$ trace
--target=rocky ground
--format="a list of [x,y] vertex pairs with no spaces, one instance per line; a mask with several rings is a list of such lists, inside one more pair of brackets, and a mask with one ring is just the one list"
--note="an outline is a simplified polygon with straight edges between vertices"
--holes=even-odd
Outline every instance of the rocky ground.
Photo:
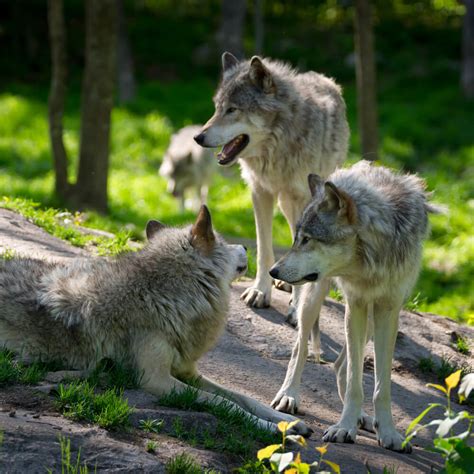
[[[186,429],[212,429],[216,424],[215,417],[206,413],[187,412],[157,406],[154,398],[139,390],[126,391],[126,396],[137,409],[131,418],[132,427],[137,428],[141,418],[164,419],[163,434],[148,435],[135,428],[125,433],[112,433],[97,427],[68,420],[57,414],[50,391],[54,375],[50,374],[38,387],[18,386],[0,387],[0,427],[3,433],[3,441],[0,447],[0,473],[45,473],[47,468],[60,472],[60,458],[59,433],[70,439],[74,456],[81,447],[81,458],[91,466],[97,466],[97,472],[163,472],[167,461],[180,452],[188,452],[204,467],[228,473],[240,460],[236,457],[191,446],[170,436],[172,420],[180,416]],[[228,387],[245,393],[266,403],[271,401],[283,380],[296,331],[284,322],[289,295],[274,289],[273,308],[253,311],[239,301],[239,295],[250,282],[244,281],[234,284],[227,328],[217,347],[199,363],[202,373]],[[393,367],[393,408],[395,423],[400,430],[405,430],[409,423],[428,403],[441,400],[437,392],[425,386],[428,381],[435,381],[435,375],[427,376],[419,371],[419,359],[432,358],[435,364],[447,359],[453,364],[474,366],[473,357],[459,354],[453,346],[453,339],[458,335],[473,339],[473,329],[435,315],[403,312]],[[316,364],[308,359],[303,376],[300,417],[315,430],[302,454],[304,460],[311,461],[317,458],[314,446],[321,446],[321,436],[327,427],[337,421],[342,405],[337,395],[335,377],[332,365],[343,342],[343,305],[329,299],[324,306],[321,320],[323,356],[327,364]],[[441,466],[440,457],[424,450],[429,441],[426,434],[417,439],[413,453],[409,455],[398,454],[379,448],[373,434],[361,432],[355,444],[330,444],[326,457],[340,465],[343,473],[383,472],[383,468],[396,468],[398,473],[432,472]],[[16,214],[0,208],[0,252],[6,248],[14,250],[16,254],[56,259],[85,255],[83,251],[54,238]],[[373,386],[373,360],[370,346],[367,351],[364,380],[367,397],[367,411],[372,412],[369,401]],[[157,454],[147,453],[144,448],[151,435],[158,443]]]

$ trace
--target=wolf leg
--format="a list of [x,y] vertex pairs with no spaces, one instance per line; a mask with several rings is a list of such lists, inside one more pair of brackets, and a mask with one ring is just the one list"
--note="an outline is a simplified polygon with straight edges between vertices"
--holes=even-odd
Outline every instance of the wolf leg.
[[412,448],[410,444],[402,447],[404,437],[397,432],[393,423],[391,408],[391,373],[393,356],[397,334],[399,313],[402,306],[398,305],[392,309],[382,308],[376,305],[374,313],[374,338],[375,360],[375,385],[373,398],[375,414],[375,426],[378,442],[382,447],[396,451],[403,452],[411,452]]
[[[346,344],[344,344],[338,357],[334,364],[334,366],[336,373],[338,392],[341,399],[343,402],[345,396],[347,381],[347,353]],[[363,429],[363,430],[375,433],[374,424],[374,419],[363,410],[362,410],[358,422],[359,428]]]
[[298,333],[296,342],[293,349],[292,354],[284,381],[279,391],[270,405],[277,410],[289,413],[296,413],[299,402],[299,393],[302,373],[308,351],[308,340],[312,329],[317,323],[321,306],[323,302],[329,286],[329,282],[324,280],[316,284],[308,284],[304,285],[298,307]]
[[[295,417],[276,411],[254,399],[243,394],[231,390],[221,386],[203,376],[200,376],[200,382],[201,388],[207,392],[209,392],[220,395],[225,398],[230,400],[247,412],[251,413],[260,419],[266,420],[276,424],[282,421],[292,422],[298,420]],[[295,434],[299,434],[303,436],[309,436],[313,431],[301,421],[301,422],[296,425],[293,430]]]
[[346,307],[345,323],[346,329],[346,341],[348,358],[347,363],[347,385],[344,396],[344,406],[342,415],[340,421],[328,429],[323,436],[324,442],[344,442],[353,443],[356,439],[358,423],[362,409],[363,397],[362,375],[363,373],[363,357],[366,339],[367,317],[367,305],[360,301],[348,301]]
[[269,306],[271,300],[272,280],[269,274],[269,271],[274,261],[272,242],[273,199],[272,194],[260,188],[252,189],[252,199],[254,207],[254,211],[257,235],[257,275],[253,286],[246,289],[241,296],[245,303],[249,306],[260,308]]
[[[293,196],[281,193],[278,198],[278,204],[288,222],[290,229],[292,240],[293,241],[295,236],[297,223],[303,211],[307,201],[303,199],[297,199]],[[286,318],[287,322],[294,327],[296,327],[298,322],[297,309],[301,290],[300,286],[293,286],[292,291],[292,296]]]

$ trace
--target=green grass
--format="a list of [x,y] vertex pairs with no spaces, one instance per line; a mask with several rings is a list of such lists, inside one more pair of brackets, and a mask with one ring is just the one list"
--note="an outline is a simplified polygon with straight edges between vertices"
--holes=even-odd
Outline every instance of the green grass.
[[63,367],[57,362],[34,362],[30,364],[25,364],[16,359],[14,353],[7,349],[2,349],[0,352],[0,387],[3,386],[18,383],[30,385],[34,385],[43,379],[48,371],[58,370]]
[[234,408],[226,401],[213,403],[197,401],[197,389],[190,387],[180,392],[173,392],[159,399],[159,405],[167,406],[184,410],[203,411],[213,414],[217,419],[217,425],[215,433],[210,433],[206,430],[186,430],[178,417],[173,421],[173,435],[193,445],[201,445],[208,449],[227,452],[247,457],[253,453],[256,443],[271,444],[277,442],[279,436],[259,427],[247,414]]
[[128,389],[135,389],[140,387],[143,374],[138,373],[130,364],[125,361],[106,359],[102,359],[97,365],[87,378],[87,382],[91,385],[107,389],[123,390]]
[[473,372],[474,368],[470,366],[467,362],[460,364],[455,361],[451,358],[447,357],[442,358],[438,365],[432,358],[428,357],[429,358],[422,358],[419,360],[418,367],[421,372],[426,375],[430,375],[434,374],[439,382],[444,382],[445,378],[454,372],[461,369],[462,371],[462,376],[467,374]]
[[204,471],[193,457],[186,453],[182,453],[174,457],[166,463],[165,470],[166,474],[203,474]]
[[[89,474],[89,469],[85,461],[81,466],[81,449],[79,448],[75,463],[72,462],[71,449],[71,440],[60,435],[59,438],[61,453],[61,474]],[[48,474],[53,474],[53,469],[47,469]],[[97,470],[95,467],[94,474]]]
[[123,429],[129,426],[129,417],[133,410],[128,404],[127,400],[123,398],[123,391],[115,389],[109,389],[102,392],[97,392],[95,386],[86,381],[77,381],[66,385],[60,384],[58,388],[57,397],[57,405],[60,410],[65,416],[74,420],[80,420],[94,423],[109,430]]
[[[47,87],[14,83],[6,86],[0,98],[0,190],[6,197],[4,205],[22,212],[50,232],[82,247],[95,240],[100,254],[110,255],[126,249],[127,234],[136,239],[143,239],[143,230],[148,219],[157,218],[170,225],[180,225],[191,222],[195,217],[191,212],[180,213],[177,200],[166,193],[166,184],[157,171],[172,132],[185,124],[204,122],[212,112],[211,98],[216,81],[197,76],[193,79],[164,82],[144,82],[140,84],[138,97],[128,106],[115,108],[112,115],[111,160],[109,187],[110,212],[107,217],[90,212],[80,216],[81,224],[114,232],[125,231],[112,242],[78,234],[75,229],[58,224],[57,215],[61,205],[52,197],[53,182],[47,125]],[[397,70],[382,71],[379,78],[381,139],[381,163],[400,169],[419,172],[427,181],[429,189],[434,191],[434,200],[449,207],[448,215],[431,216],[432,233],[425,245],[422,271],[408,307],[421,311],[429,311],[448,316],[463,322],[474,323],[474,236],[474,145],[468,123],[474,123],[474,102],[465,101],[458,89],[458,78],[448,66],[427,64],[423,81],[413,81],[409,68],[396,57]],[[209,203],[215,227],[224,235],[255,239],[255,228],[249,191],[240,178],[237,167],[219,171],[210,192]],[[65,143],[71,159],[70,176],[74,178],[78,144],[79,110],[79,86],[72,84],[65,117]],[[352,132],[350,163],[357,160],[358,139],[355,109],[355,87],[348,81],[344,90]],[[276,245],[287,246],[291,243],[289,229],[282,215],[276,210],[272,236]],[[249,275],[255,273],[255,258],[251,254]],[[36,207],[29,201],[17,201],[19,196],[42,204]],[[447,120],[445,111],[452,111]]]
[[468,355],[470,352],[470,344],[467,338],[464,337],[458,334],[455,344],[457,351],[464,355]]
[[139,421],[139,428],[144,431],[146,432],[153,433],[160,433],[162,429],[164,421],[165,420],[149,419],[143,419]]

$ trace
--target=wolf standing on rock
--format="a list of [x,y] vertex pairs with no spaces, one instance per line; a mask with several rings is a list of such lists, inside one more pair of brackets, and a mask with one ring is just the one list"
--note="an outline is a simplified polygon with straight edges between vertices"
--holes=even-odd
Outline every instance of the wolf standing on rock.
[[[226,389],[199,375],[196,365],[199,358],[214,346],[225,327],[230,294],[230,284],[235,277],[245,272],[247,264],[245,249],[239,245],[228,245],[213,230],[209,211],[203,206],[194,225],[182,229],[168,228],[157,221],[149,221],[146,231],[149,242],[141,251],[121,256],[115,259],[97,258],[76,259],[66,262],[53,263],[40,260],[16,257],[10,260],[0,260],[0,345],[32,358],[62,360],[72,369],[90,369],[103,358],[126,360],[142,377],[142,388],[159,397],[173,390],[182,391],[187,385],[180,380],[199,378],[198,401],[222,401],[225,396],[229,404],[248,412],[259,426],[276,430],[276,423],[282,420],[291,421],[296,418],[278,412],[249,397]],[[302,434],[309,434],[308,428],[301,421],[294,428]]]
[[[273,203],[276,199],[287,220],[294,238],[297,221],[310,198],[307,182],[308,174],[314,172],[326,177],[345,160],[348,148],[349,129],[346,117],[346,109],[339,86],[331,79],[315,72],[299,73],[281,62],[254,57],[249,61],[239,61],[228,52],[222,55],[223,73],[222,81],[214,97],[216,111],[195,140],[204,147],[224,146],[218,157],[218,163],[223,166],[229,166],[239,160],[243,177],[251,188],[257,235],[257,274],[255,283],[243,293],[242,298],[249,306],[260,307],[270,306],[272,279],[268,273],[274,261],[272,242]],[[328,281],[320,284],[321,304],[328,289]],[[294,309],[290,307],[290,322],[295,322]],[[295,291],[292,303],[296,306],[298,295]]]
[[[396,174],[386,168],[374,166],[364,160],[350,168],[336,171],[326,181],[315,175],[310,175],[308,179],[313,199],[304,210],[291,251],[276,263],[270,274],[294,285],[317,281],[321,278],[335,277],[346,299],[345,327],[346,331],[346,342],[335,364],[339,394],[344,404],[341,420],[324,433],[323,441],[342,442],[355,442],[358,426],[376,432],[379,445],[397,451],[411,451],[411,445],[403,445],[404,438],[397,432],[393,423],[391,409],[391,368],[398,327],[399,312],[414,286],[420,269],[423,240],[428,234],[428,213],[440,212],[428,200],[424,182],[416,176]],[[298,337],[283,385],[272,403],[275,408],[295,413],[298,403],[300,382],[306,357],[306,346],[311,328],[317,318],[316,313],[310,318],[300,318]],[[374,421],[362,411],[363,397],[362,377],[365,344],[373,332],[375,359]],[[310,300],[313,296],[311,289],[306,286],[304,291],[308,291]]]

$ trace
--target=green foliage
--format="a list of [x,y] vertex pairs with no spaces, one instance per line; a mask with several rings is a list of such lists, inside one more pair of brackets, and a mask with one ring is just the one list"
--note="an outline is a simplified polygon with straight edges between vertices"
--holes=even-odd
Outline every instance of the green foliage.
[[217,419],[216,432],[212,434],[205,430],[198,431],[185,429],[180,418],[174,418],[173,423],[173,435],[188,442],[193,445],[201,444],[208,448],[245,456],[249,456],[253,450],[256,442],[269,444],[275,441],[275,435],[257,425],[256,421],[240,410],[235,408],[231,403],[224,400],[212,402],[201,402],[197,400],[198,395],[197,388],[187,387],[186,389],[178,392],[174,391],[158,400],[160,405],[186,410],[203,411],[213,414]]
[[[71,459],[71,440],[60,435],[59,439],[61,451],[61,474],[89,474],[89,469],[85,461],[82,466],[80,460],[81,456],[81,449],[78,450],[78,452],[75,464],[72,464]],[[51,469],[47,469],[48,474],[53,474],[54,471]],[[95,467],[94,474],[97,470]]]
[[[52,208],[41,208],[40,204],[29,199],[19,198],[12,199],[8,197],[4,196],[0,202],[0,206],[17,212],[52,235],[68,242],[77,247],[84,247],[89,244],[97,247],[97,254],[105,256],[113,256],[131,250],[128,241],[130,234],[127,232],[119,232],[112,238],[85,234],[74,227],[74,224],[80,224],[82,219],[81,214],[77,213],[73,215],[67,212]],[[11,259],[15,255],[10,253],[7,258]]]
[[5,348],[0,350],[0,386],[11,384],[19,383],[31,385],[35,385],[42,380],[47,372],[53,370],[57,370],[62,365],[58,362],[53,361],[45,362],[34,362],[30,364],[25,364],[16,359],[13,352]]
[[95,368],[90,374],[87,379],[90,385],[97,386],[104,388],[112,388],[118,390],[131,389],[135,389],[140,387],[143,374],[137,373],[134,367],[125,361],[107,359],[107,358],[100,361]]
[[[473,430],[474,416],[465,410],[457,412],[452,409],[451,402],[451,392],[461,383],[458,393],[460,402],[466,399],[474,387],[474,375],[470,374],[461,379],[463,370],[457,370],[445,378],[445,385],[427,384],[431,387],[444,393],[446,397],[446,405],[438,403],[432,403],[410,423],[406,431],[405,443],[409,442],[420,430],[430,426],[436,426],[436,436],[433,440],[433,447],[429,450],[440,453],[445,461],[444,469],[440,472],[447,474],[471,474],[474,463],[474,448],[470,445],[470,441],[474,436]],[[435,419],[423,425],[419,425],[430,411],[441,408],[445,416],[439,419]],[[455,434],[455,428],[463,420],[467,424],[467,428],[459,428],[464,430]]]
[[183,453],[176,456],[166,463],[165,469],[166,474],[203,474],[203,470],[193,457],[192,458],[189,454]]
[[123,392],[115,389],[109,389],[101,393],[96,393],[95,387],[87,381],[81,381],[77,382],[73,382],[67,385],[60,384],[58,388],[57,399],[57,405],[60,410],[65,416],[75,420],[82,420],[94,423],[104,428],[112,430],[127,427],[129,423],[129,417],[133,410],[128,404],[127,400],[123,398]]
[[165,420],[149,419],[143,419],[139,421],[139,426],[143,431],[151,433],[160,433],[162,429],[164,421]]
[[156,453],[157,447],[158,447],[158,443],[155,441],[154,441],[151,440],[147,442],[145,449],[148,453],[152,453],[152,454]]
[[468,339],[460,335],[458,335],[456,340],[455,342],[455,346],[458,351],[459,352],[464,355],[468,355],[470,352],[470,345]]
[[438,381],[442,382],[448,375],[461,369],[463,375],[473,372],[473,368],[467,363],[460,365],[458,362],[451,358],[443,357],[438,365],[432,358],[422,358],[419,360],[418,367],[422,373],[427,374],[434,374]]
[[6,248],[2,250],[0,254],[0,259],[6,260],[10,260],[14,258],[15,256],[15,252],[14,250],[9,248]]
[[319,459],[311,464],[302,462],[300,452],[295,454],[291,451],[286,451],[286,446],[289,441],[302,447],[306,448],[307,444],[305,439],[301,436],[297,435],[290,435],[286,433],[300,420],[297,420],[290,423],[286,422],[279,422],[278,427],[282,434],[282,442],[278,444],[273,444],[259,450],[257,454],[257,461],[251,461],[246,463],[243,467],[236,469],[237,474],[266,474],[283,472],[286,474],[309,474],[309,472],[327,472],[327,468],[330,468],[332,472],[339,474],[340,470],[339,465],[323,458],[327,451],[327,446],[315,447],[319,454]]

